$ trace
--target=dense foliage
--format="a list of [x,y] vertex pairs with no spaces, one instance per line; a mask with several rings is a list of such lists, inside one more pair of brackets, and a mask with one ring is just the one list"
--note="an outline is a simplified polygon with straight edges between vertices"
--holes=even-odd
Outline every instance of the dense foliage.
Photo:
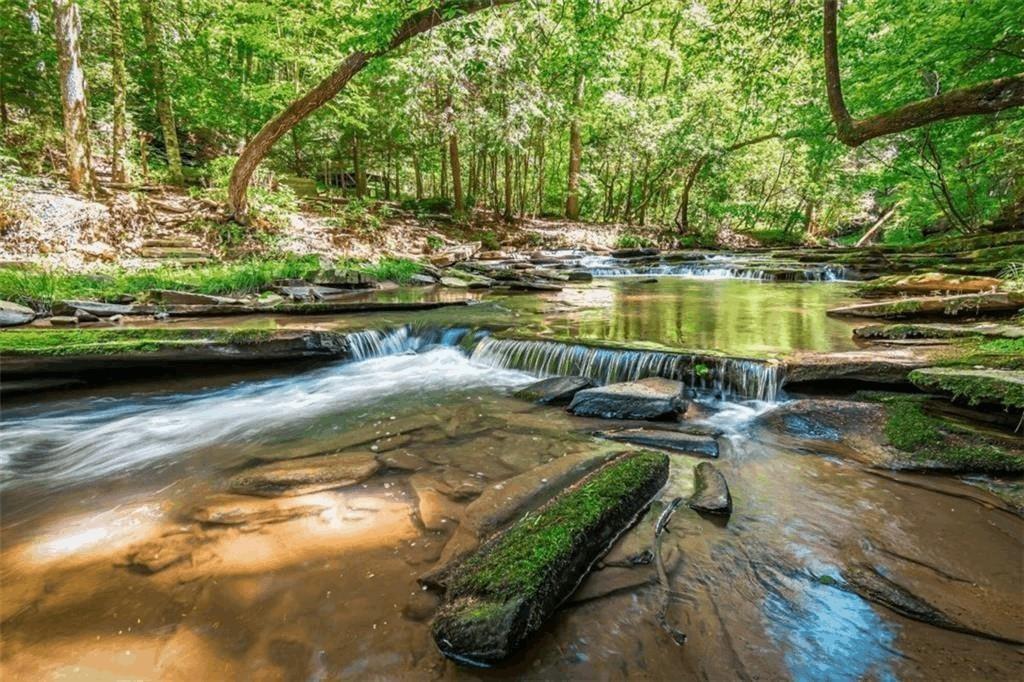
[[[565,212],[571,124],[576,121],[583,139],[580,184],[581,219],[676,227],[688,176],[696,169],[684,222],[690,231],[739,230],[789,236],[840,236],[860,231],[890,207],[898,206],[887,239],[913,241],[922,229],[939,223],[970,232],[1024,195],[1024,114],[1021,109],[937,123],[850,149],[834,139],[825,98],[821,51],[821,6],[819,0],[694,0],[557,0],[521,2],[450,22],[371,63],[341,94],[280,142],[265,165],[278,179],[300,176],[340,190],[393,200],[452,198],[467,209],[486,207],[513,217]],[[141,147],[146,146],[148,173],[166,180],[164,128],[161,124],[153,60],[160,61],[188,182],[204,182],[219,157],[233,157],[262,124],[331,71],[351,50],[380,48],[407,14],[430,3],[393,0],[180,0],[163,4],[122,0],[82,0],[82,56],[88,87],[90,124],[98,171],[103,174],[111,145],[118,59],[111,7],[120,8],[127,78],[128,170],[139,181]],[[1024,70],[1024,0],[855,0],[841,10],[839,40],[847,104],[860,117],[951,89]],[[51,3],[39,0],[8,0],[0,5],[4,47],[0,76],[4,129],[0,162],[23,173],[61,172],[61,110]],[[140,6],[154,7],[157,49],[148,49]],[[462,196],[456,197],[451,167],[457,161]],[[761,136],[767,140],[728,150]]]

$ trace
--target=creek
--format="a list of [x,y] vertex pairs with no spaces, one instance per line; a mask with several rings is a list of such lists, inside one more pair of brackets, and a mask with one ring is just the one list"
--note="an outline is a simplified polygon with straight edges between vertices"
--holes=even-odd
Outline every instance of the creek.
[[[405,315],[208,319],[201,324],[299,326],[346,332],[353,359],[344,362],[73,389],[7,402],[0,434],[3,664],[11,679],[309,679],[368,678],[407,679],[785,679],[808,680],[1013,678],[1024,674],[1018,647],[917,622],[841,588],[843,573],[867,565],[977,629],[1021,639],[1024,521],[983,491],[954,478],[874,472],[815,444],[832,437],[796,426],[785,434],[762,427],[762,419],[789,398],[773,361],[782,352],[854,349],[849,323],[824,316],[824,309],[852,300],[849,286],[821,273],[800,282],[774,281],[735,270],[659,272],[656,284],[584,263],[604,278],[545,294],[494,295],[462,292],[474,305]],[[721,432],[718,467],[729,480],[735,510],[726,523],[680,507],[662,540],[670,582],[668,617],[689,639],[677,647],[655,620],[662,597],[652,566],[621,568],[612,561],[651,546],[654,522],[667,500],[692,493],[694,457],[673,454],[669,483],[647,513],[530,644],[503,667],[486,670],[460,668],[438,654],[428,630],[436,598],[416,581],[435,564],[473,497],[515,479],[529,482],[538,466],[609,444],[590,435],[609,423],[518,400],[511,395],[537,377],[581,373],[601,384],[656,375],[681,379],[693,401],[686,421]],[[335,451],[371,453],[388,465],[357,485],[295,497],[265,498],[224,494],[226,480],[248,467]],[[132,562],[140,546],[173,562]],[[423,482],[456,494],[422,497]]]

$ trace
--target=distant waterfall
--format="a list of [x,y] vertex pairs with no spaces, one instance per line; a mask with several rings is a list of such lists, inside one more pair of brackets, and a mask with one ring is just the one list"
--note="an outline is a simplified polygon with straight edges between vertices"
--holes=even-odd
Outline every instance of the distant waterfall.
[[598,278],[609,278],[639,276],[663,276],[690,279],[735,279],[753,281],[786,281],[799,282],[842,281],[856,278],[854,274],[845,267],[819,263],[774,262],[760,258],[725,257],[717,256],[695,261],[673,263],[660,260],[653,262],[633,261],[602,256],[585,256],[577,264]]
[[690,388],[700,392],[709,392],[722,397],[735,397],[770,401],[779,398],[784,377],[780,366],[776,363],[652,351],[608,349],[546,341],[499,339],[489,337],[481,340],[471,355],[475,362],[497,367],[522,370],[541,376],[574,375],[587,377],[603,384],[634,380],[651,376],[681,380]]
[[416,352],[426,347],[435,345],[456,346],[460,344],[468,332],[468,328],[429,328],[415,329],[408,324],[388,330],[368,330],[350,333],[346,335],[350,354],[353,360],[361,360],[409,352]]

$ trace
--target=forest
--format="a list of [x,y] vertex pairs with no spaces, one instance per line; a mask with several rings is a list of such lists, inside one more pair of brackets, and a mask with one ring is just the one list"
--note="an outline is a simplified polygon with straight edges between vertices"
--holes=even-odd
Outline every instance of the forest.
[[1024,632],[1024,0],[0,0],[0,676],[5,680],[836,680],[1020,680]]

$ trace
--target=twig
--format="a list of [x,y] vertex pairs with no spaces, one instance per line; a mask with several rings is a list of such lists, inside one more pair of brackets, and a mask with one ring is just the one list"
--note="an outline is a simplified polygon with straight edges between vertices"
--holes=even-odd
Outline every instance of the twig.
[[686,640],[686,634],[672,627],[667,620],[667,611],[672,592],[669,587],[668,578],[661,553],[661,537],[673,513],[683,500],[680,496],[671,501],[663,511],[657,522],[655,529],[654,548],[655,562],[661,587],[663,592],[663,599],[657,615],[658,623],[670,636],[677,645],[683,645]]

